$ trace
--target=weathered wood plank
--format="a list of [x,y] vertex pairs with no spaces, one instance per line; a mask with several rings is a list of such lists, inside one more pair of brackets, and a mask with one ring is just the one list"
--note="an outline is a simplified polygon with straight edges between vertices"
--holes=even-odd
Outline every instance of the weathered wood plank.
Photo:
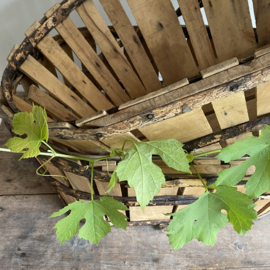
[[244,92],[240,92],[225,98],[218,99],[212,102],[213,107],[215,111],[221,129],[223,129],[234,126],[238,124],[243,123],[249,121],[249,117]]
[[34,85],[32,85],[29,90],[28,98],[31,102],[32,101],[46,109],[47,113],[56,119],[60,121],[71,121],[80,118],[70,111],[64,106],[47,94]]
[[146,206],[143,213],[141,207],[135,206],[130,206],[129,209],[130,217],[130,221],[150,220],[166,220],[170,219],[170,216],[165,216],[164,213],[168,213],[172,212],[173,207],[171,206]]
[[113,26],[125,48],[125,52],[127,53],[129,58],[143,83],[147,91],[150,92],[160,89],[161,84],[156,73],[138,36],[128,17],[119,0],[115,0],[111,1],[102,0],[101,3]]
[[192,111],[188,113],[150,125],[145,127],[139,128],[140,132],[141,132],[150,140],[155,140],[175,138],[183,143],[200,137],[204,136],[213,132],[201,108],[197,108]]
[[22,72],[26,74],[32,79],[39,84],[44,88],[54,97],[59,100],[70,108],[80,116],[83,117],[89,115],[95,111],[90,107],[74,93],[68,88],[51,73],[36,60],[31,56],[29,55],[20,68]]
[[108,114],[107,113],[105,110],[100,110],[102,111],[99,111],[95,113],[80,119],[75,122],[75,123],[78,127],[89,126],[87,125],[91,126],[91,121],[95,120],[96,119],[100,118]]
[[101,60],[97,55],[89,44],[71,20],[70,18],[66,18],[63,22],[56,27],[56,29],[63,38],[81,61],[97,81],[115,105],[119,105],[129,100],[130,99],[119,84],[108,70]]
[[179,6],[187,28],[190,39],[200,70],[207,68],[216,64],[216,60],[212,46],[203,20],[202,15],[200,11],[200,6],[197,0],[178,0]]
[[189,48],[173,7],[171,1],[167,0],[160,0],[152,1],[136,0],[138,1],[127,0],[129,5],[144,38],[157,66],[162,76],[164,85],[166,86],[176,82],[184,78],[189,78],[197,75],[199,73]]
[[136,98],[145,95],[146,91],[143,85],[126,58],[123,52],[112,35],[107,25],[92,0],[87,0],[76,9],[78,13],[84,22],[86,26],[101,50],[110,65],[124,86],[126,90],[131,98]]
[[257,46],[249,12],[248,2],[245,0],[233,1],[211,0],[202,0],[209,25],[217,56],[220,62],[235,57],[240,58],[244,58],[253,54]]

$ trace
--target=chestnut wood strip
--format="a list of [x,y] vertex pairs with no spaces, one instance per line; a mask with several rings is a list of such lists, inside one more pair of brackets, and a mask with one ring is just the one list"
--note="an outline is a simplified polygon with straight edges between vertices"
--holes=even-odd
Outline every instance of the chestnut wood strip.
[[255,17],[256,21],[256,28],[258,40],[258,46],[262,47],[270,43],[270,20],[269,16],[270,10],[270,0],[253,0]]
[[31,102],[32,101],[46,109],[47,113],[52,116],[59,121],[70,121],[75,120],[80,118],[77,116],[60,103],[44,92],[34,85],[32,85],[29,90],[28,98]]
[[213,107],[215,111],[221,129],[223,129],[234,126],[238,124],[243,123],[249,121],[249,117],[248,113],[247,108],[244,92],[240,92],[225,98],[218,99],[212,102]]
[[[22,112],[28,112],[28,113],[32,112],[32,105],[29,104],[22,99],[20,98],[15,95],[12,96],[13,100],[13,101],[17,108]],[[47,122],[54,122],[54,120],[49,117],[47,117]]]
[[209,134],[213,132],[201,108],[197,108],[185,114],[153,124],[145,127],[139,128],[140,132],[142,132],[150,141],[155,140],[176,138],[178,140],[183,143],[192,140]]
[[72,60],[70,57],[58,44],[50,35],[46,35],[37,45],[37,47],[52,63],[61,73],[68,82],[85,98],[96,110],[108,109],[114,106],[97,88],[87,77]]
[[130,217],[130,221],[149,220],[169,220],[170,218],[170,216],[165,216],[164,213],[168,213],[172,212],[173,207],[171,206],[146,206],[143,213],[141,207],[137,206],[130,206],[129,209]]
[[87,0],[76,9],[78,13],[101,50],[108,62],[118,77],[128,93],[131,98],[136,98],[145,95],[146,91],[143,85],[126,58],[123,52],[117,43],[117,42],[111,33],[107,25],[92,0]]
[[202,0],[204,8],[206,14],[218,59],[221,62],[234,57],[240,58],[244,58],[253,54],[257,46],[249,12],[248,1],[244,0],[233,1],[215,0]]
[[157,90],[161,88],[161,84],[148,56],[129,19],[119,0],[109,0],[111,1],[104,0],[100,0],[103,7],[120,39],[124,46],[126,52],[135,69],[140,77],[147,91],[150,92]]
[[70,18],[66,18],[62,23],[57,26],[56,25],[56,29],[84,65],[97,81],[115,105],[119,105],[131,99],[129,97],[103,63],[89,44],[71,20]]
[[29,55],[22,65],[21,64],[20,70],[27,75],[33,80],[39,84],[44,88],[54,97],[59,100],[74,111],[77,114],[82,117],[87,116],[95,111],[89,106],[65,85],[60,81],[50,72],[36,60],[31,56]]
[[189,78],[198,75],[198,70],[187,43],[183,32],[174,9],[170,0],[153,0],[149,1],[139,0],[134,1],[132,0],[127,0],[129,5],[139,27],[151,53],[164,81],[164,86],[166,86],[176,82],[184,78]]
[[200,9],[200,4],[199,6],[198,0],[178,0],[178,3],[187,28],[190,39],[200,70],[207,68],[216,64],[216,59],[214,53],[202,16]]

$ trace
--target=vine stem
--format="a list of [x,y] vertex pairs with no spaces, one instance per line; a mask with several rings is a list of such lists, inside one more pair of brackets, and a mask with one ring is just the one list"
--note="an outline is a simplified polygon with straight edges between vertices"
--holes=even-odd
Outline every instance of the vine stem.
[[190,163],[190,164],[194,169],[202,183],[206,191],[208,191],[208,189],[203,180],[200,174],[196,168],[193,163]]
[[216,149],[218,150],[214,150],[203,153],[197,155],[193,155],[193,158],[195,158],[208,155],[210,154],[217,153],[221,152],[222,149]]
[[93,181],[94,176],[93,178],[94,167],[94,163],[96,162],[91,162],[91,200],[93,201],[94,200],[93,197],[93,185],[94,179]]

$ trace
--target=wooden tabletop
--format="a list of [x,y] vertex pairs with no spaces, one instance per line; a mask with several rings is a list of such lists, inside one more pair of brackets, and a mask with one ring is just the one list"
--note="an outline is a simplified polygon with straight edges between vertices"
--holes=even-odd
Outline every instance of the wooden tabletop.
[[[0,269],[32,269],[36,270],[49,269],[88,269],[94,270],[103,269],[115,270],[122,269],[138,270],[167,269],[250,269],[270,269],[270,215],[262,219],[256,221],[251,231],[244,236],[238,235],[229,224],[219,232],[217,242],[214,247],[208,247],[195,240],[185,245],[181,250],[173,251],[165,232],[161,229],[148,226],[138,227],[128,227],[126,231],[113,227],[111,233],[101,240],[98,247],[76,236],[60,246],[53,227],[58,219],[47,219],[52,213],[60,209],[62,205],[54,188],[50,186],[44,178],[35,175],[37,164],[34,159],[18,161],[18,154],[0,153]],[[7,140],[10,135],[3,124],[0,128],[0,143],[1,147]]]

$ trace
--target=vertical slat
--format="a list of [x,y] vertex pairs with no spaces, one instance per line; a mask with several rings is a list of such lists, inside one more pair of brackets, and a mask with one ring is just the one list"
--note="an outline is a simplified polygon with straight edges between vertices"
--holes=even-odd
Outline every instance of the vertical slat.
[[204,69],[216,64],[216,61],[213,49],[204,24],[198,0],[178,0],[179,6],[183,16],[188,32],[190,39],[200,70]]
[[80,116],[83,117],[95,112],[95,111],[82,100],[65,85],[60,81],[51,73],[36,60],[31,56],[29,55],[22,65],[20,66],[20,70],[29,76],[33,80],[39,84],[49,92],[53,96],[70,108]]
[[73,85],[81,95],[85,97],[88,102],[97,110],[106,109],[113,107],[113,105],[96,87],[79,68],[71,59],[61,48],[55,40],[49,35],[47,35],[37,44],[37,48],[45,55],[69,82],[69,83]]
[[257,100],[257,116],[260,116],[266,114],[270,112],[270,105],[269,107],[270,99],[270,90],[269,92],[270,86],[270,82],[268,82],[261,85],[257,86],[256,94]]
[[244,92],[240,92],[235,94],[234,94],[227,97],[226,98],[218,99],[212,102],[213,107],[215,111],[221,129],[223,129],[234,126],[238,124],[243,123],[249,121],[249,119],[246,102]]
[[270,43],[270,15],[269,17],[270,11],[270,0],[253,0],[255,17],[256,21],[256,27],[259,47],[262,47]]
[[196,108],[190,112],[154,124],[140,128],[138,129],[150,140],[168,139],[175,138],[183,143],[209,134],[213,132],[201,108]]
[[95,181],[96,185],[99,193],[99,195],[116,196],[122,196],[122,194],[121,187],[119,183],[116,183],[115,186],[112,191],[108,194],[106,194],[106,190],[107,191],[109,190],[108,185],[109,184],[108,182],[104,182],[96,180]]
[[157,90],[161,88],[161,84],[155,71],[140,40],[137,35],[128,17],[119,0],[110,0],[112,1],[100,0],[101,3],[110,20],[116,31],[134,67],[141,79],[144,85],[148,92]]
[[253,54],[257,46],[249,12],[248,1],[246,0],[229,1],[219,0],[202,0],[206,14],[218,59],[220,62],[235,57],[240,58],[244,58]]
[[87,0],[81,5],[77,9],[77,11],[100,48],[109,63],[122,83],[129,94],[131,98],[136,98],[144,95],[147,92],[131,66],[125,56],[123,52],[112,35],[109,29],[95,5],[92,0]]
[[64,39],[73,51],[93,76],[106,93],[110,98],[115,105],[119,105],[129,100],[130,99],[113,76],[109,71],[86,40],[71,20],[70,18],[66,18],[63,22],[56,26],[56,29]]
[[187,77],[192,77],[198,75],[198,70],[187,43],[183,32],[174,9],[170,0],[157,0],[153,1],[135,0],[137,1],[127,0],[128,3],[141,31],[151,53],[164,81],[164,85],[169,85]]
[[64,106],[47,94],[34,85],[33,84],[30,88],[28,96],[28,100],[32,101],[46,109],[47,113],[52,116],[56,119],[60,121],[70,121],[80,119],[75,114],[70,111]]

